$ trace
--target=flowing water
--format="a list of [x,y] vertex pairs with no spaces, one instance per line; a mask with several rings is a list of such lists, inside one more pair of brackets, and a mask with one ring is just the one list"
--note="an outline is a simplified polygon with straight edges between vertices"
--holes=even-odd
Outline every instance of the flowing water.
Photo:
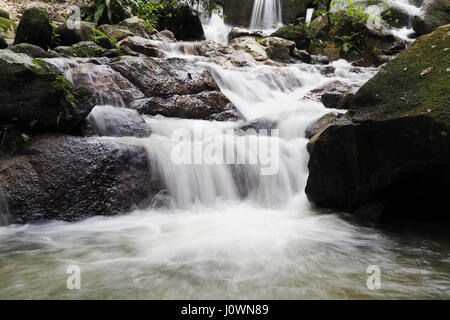
[[250,20],[250,29],[261,29],[266,30],[275,29],[283,24],[282,23],[281,0],[254,0],[252,12]]
[[[304,193],[308,173],[305,128],[329,111],[321,103],[301,98],[310,90],[331,80],[339,80],[359,87],[376,73],[376,69],[355,69],[346,61],[340,60],[331,64],[337,69],[332,77],[321,75],[319,66],[299,64],[284,67],[256,66],[241,68],[219,66],[207,61],[197,61],[210,70],[220,87],[247,120],[271,119],[279,131],[271,135],[241,135],[234,130],[244,122],[220,122],[166,118],[159,116],[144,118],[153,135],[145,138],[129,137],[98,137],[103,140],[143,146],[147,150],[155,175],[161,178],[167,189],[161,200],[166,204],[163,208],[150,208],[115,217],[96,217],[77,223],[54,222],[38,225],[11,225],[0,228],[0,298],[54,298],[195,299],[234,298],[254,299],[277,298],[283,299],[412,298],[450,298],[449,248],[450,241],[447,235],[437,236],[414,232],[399,233],[360,225],[341,213],[318,210],[309,203]],[[208,148],[217,154],[219,141],[228,146],[223,155],[244,159],[257,152],[258,143],[274,145],[279,169],[272,175],[261,175],[262,163],[229,165],[220,163],[177,164],[173,160],[173,150],[181,141],[180,136],[173,133],[181,130],[193,138],[184,142],[183,156],[193,159]],[[110,106],[97,106],[90,118],[102,132],[113,135],[116,131],[107,126],[107,117],[120,124],[119,112]],[[67,267],[75,264],[81,269],[81,290],[67,290]],[[366,285],[368,267],[374,265],[381,269],[381,290],[369,290]],[[123,126],[128,125],[127,117],[123,117]]]

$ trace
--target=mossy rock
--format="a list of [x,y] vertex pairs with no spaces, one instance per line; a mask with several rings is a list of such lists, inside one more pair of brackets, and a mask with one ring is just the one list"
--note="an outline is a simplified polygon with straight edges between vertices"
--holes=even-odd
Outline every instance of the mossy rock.
[[356,121],[372,119],[376,121],[418,115],[425,115],[445,123],[450,123],[450,109],[448,105],[450,98],[450,91],[448,87],[450,80],[449,64],[450,58],[450,24],[439,28],[431,34],[423,36],[416,40],[413,45],[397,57],[383,70],[370,80],[360,89],[351,103],[350,109]]
[[45,50],[52,46],[54,39],[54,32],[50,18],[48,14],[44,9],[34,7],[26,10],[23,14],[18,26],[14,44],[24,43],[28,43],[39,46]]
[[58,53],[73,57],[87,58],[88,57],[98,57],[105,56],[107,51],[96,43],[92,41],[84,41],[78,43],[71,46],[61,46],[54,48]]
[[9,12],[5,11],[7,10],[1,9],[0,10],[0,16],[1,18],[10,19],[10,17]]

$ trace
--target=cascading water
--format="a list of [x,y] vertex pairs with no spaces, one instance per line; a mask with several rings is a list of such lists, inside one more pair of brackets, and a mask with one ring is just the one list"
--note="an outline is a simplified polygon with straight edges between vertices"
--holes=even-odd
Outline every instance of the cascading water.
[[254,0],[254,2],[250,22],[250,29],[258,29],[267,30],[274,29],[280,26],[282,23],[281,0]]
[[[288,299],[309,298],[449,298],[447,290],[450,284],[448,277],[449,247],[448,242],[411,235],[405,239],[395,234],[357,225],[337,213],[322,214],[308,202],[304,190],[308,174],[305,129],[322,115],[336,110],[325,109],[320,102],[301,99],[307,92],[331,80],[338,80],[359,87],[374,75],[377,68],[356,69],[343,59],[330,64],[335,70],[332,76],[322,75],[321,67],[302,63],[283,67],[261,65],[242,68],[221,66],[194,56],[183,56],[209,69],[222,91],[235,105],[246,120],[269,119],[279,131],[276,135],[241,134],[237,131],[245,122],[223,122],[167,118],[161,116],[145,117],[145,125],[152,135],[123,136],[135,112],[109,106],[97,106],[89,116],[102,140],[142,146],[147,150],[153,176],[161,180],[167,190],[161,197],[165,206],[158,209],[151,207],[116,217],[98,217],[75,223],[54,222],[38,225],[0,227],[0,276],[2,283],[0,298],[130,298],[143,299],[280,298]],[[244,159],[253,154],[258,143],[276,142],[279,158],[278,169],[271,175],[261,175],[262,164],[195,163],[195,159],[208,150],[213,154],[219,153],[218,142],[229,143],[223,155]],[[66,290],[66,267],[75,264],[82,270],[81,290]],[[370,265],[380,266],[382,273],[382,290],[367,290],[367,269]],[[192,159],[192,164],[174,162],[173,149],[181,144],[186,147],[176,154]],[[193,139],[181,139],[180,131]]]

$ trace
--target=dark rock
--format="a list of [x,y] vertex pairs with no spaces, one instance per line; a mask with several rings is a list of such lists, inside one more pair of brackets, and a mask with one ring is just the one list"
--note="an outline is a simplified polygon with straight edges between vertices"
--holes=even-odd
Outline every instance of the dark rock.
[[285,23],[290,23],[294,22],[298,18],[306,16],[306,12],[307,8],[313,8],[315,1],[313,0],[281,0],[281,9],[283,21]]
[[118,45],[121,48],[127,48],[132,51],[138,53],[151,57],[164,57],[164,53],[158,48],[158,41],[152,40],[137,36],[131,36],[133,37],[128,37],[119,42]]
[[170,30],[175,36],[177,40],[191,41],[198,40],[204,40],[205,38],[204,32],[199,15],[192,10],[188,4],[182,4],[172,8],[165,7],[157,11],[160,17],[158,21],[158,30]]
[[398,7],[393,6],[386,9],[380,14],[383,20],[385,20],[389,25],[391,27],[401,28],[402,27],[408,27],[410,19],[410,17],[408,13],[405,9]]
[[294,50],[296,46],[295,42],[288,40],[280,38],[274,37],[268,37],[261,40],[260,43],[267,48],[266,49],[267,54],[271,59],[282,62],[293,62],[293,58]]
[[8,44],[4,38],[0,36],[0,49],[4,49],[8,47]]
[[448,219],[448,215],[442,208],[446,207],[447,191],[450,186],[450,129],[450,111],[448,107],[449,95],[448,84],[450,80],[447,62],[450,58],[450,53],[446,48],[450,38],[449,32],[450,26],[444,26],[430,34],[420,38],[404,52],[397,57],[359,90],[351,101],[346,117],[338,120],[312,139],[309,146],[310,155],[309,168],[310,173],[307,184],[306,192],[310,200],[321,206],[345,210],[354,210],[371,202],[380,202],[384,205],[383,216],[394,217],[410,217]]
[[310,99],[317,101],[321,101],[326,108],[337,108],[341,99],[345,93],[350,92],[353,87],[346,83],[342,82],[338,80],[334,80],[324,84],[319,87],[312,90],[305,95],[305,98]]
[[98,140],[93,138],[82,138],[67,136],[42,136],[34,140],[23,155],[18,155],[2,159],[0,170],[0,186],[7,201],[11,217],[11,223],[25,223],[43,220],[58,220],[75,221],[98,215],[114,215],[128,212],[140,206],[159,191],[160,187],[151,176],[147,153],[140,147]]
[[221,121],[238,120],[240,117],[233,104],[229,101],[227,97],[220,92],[216,91],[204,92],[196,94],[172,95],[168,97],[152,97],[135,101],[130,104],[130,108],[136,109],[139,113],[149,115],[155,115],[159,114],[168,117],[192,119],[213,120]]
[[124,28],[132,33],[137,36],[141,36],[142,37],[147,38],[148,36],[147,30],[143,21],[143,20],[135,16],[130,18],[129,18],[122,21],[118,24],[119,27]]
[[122,137],[127,136],[144,137],[148,137],[151,133],[150,129],[142,117],[136,110],[107,106],[96,106],[91,112],[87,118],[83,127],[83,135],[88,136],[103,136]]
[[445,25],[450,23],[450,6],[448,0],[426,0],[421,9],[418,16],[414,16],[413,28],[416,33],[420,35],[426,34],[432,32],[436,28],[440,26]]
[[225,17],[225,22],[230,25],[232,25],[244,27],[248,27],[250,23],[250,18],[252,13],[253,5],[254,0],[226,0],[223,4],[223,9]]
[[61,54],[71,57],[78,57],[82,58],[107,56],[109,51],[103,48],[94,42],[90,41],[84,41],[75,44],[69,47],[67,46],[60,46],[55,48],[55,51]]
[[336,67],[329,65],[324,65],[319,68],[319,72],[323,75],[328,76],[334,75],[334,73],[336,69]]
[[69,28],[66,23],[56,28],[55,33],[59,34],[58,41],[58,46],[71,46],[77,43],[85,41],[91,41],[95,33],[92,28],[95,28],[95,23],[82,21],[80,23],[80,28]]
[[26,129],[10,124],[0,124],[0,158],[4,155],[8,153],[12,153],[21,147],[30,139],[31,135],[30,130]]
[[1,9],[0,10],[0,18],[9,19],[10,19],[10,17],[9,12],[5,11],[7,10]]
[[293,57],[303,62],[307,63],[311,63],[312,59],[308,52],[304,50],[299,50],[296,48],[294,48],[292,54]]
[[[43,60],[33,60],[27,55],[15,53],[9,50],[0,50],[0,111],[2,115],[0,119],[0,124],[12,124],[29,129],[34,132],[46,132],[50,131],[59,132],[66,132],[71,130],[84,120],[95,105],[95,99],[88,90],[81,88],[72,89],[68,81],[64,79],[60,71]],[[69,95],[73,96],[72,101]]]
[[52,46],[54,38],[53,29],[50,18],[46,11],[42,9],[35,7],[28,9],[24,12],[17,28],[16,38],[15,36],[14,44],[24,43],[28,43],[36,45],[46,50]]
[[312,61],[312,63],[317,64],[329,64],[330,61],[328,57],[323,55],[311,55]]
[[31,57],[34,58],[48,58],[49,54],[44,50],[41,47],[34,45],[26,43],[22,43],[11,46],[9,49],[10,50],[17,53],[21,53],[26,54]]

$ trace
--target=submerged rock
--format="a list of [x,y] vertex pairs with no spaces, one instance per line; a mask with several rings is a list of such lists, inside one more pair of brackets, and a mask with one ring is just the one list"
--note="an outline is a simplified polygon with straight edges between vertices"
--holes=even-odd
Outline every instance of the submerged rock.
[[26,10],[23,14],[17,29],[16,38],[15,36],[14,44],[24,43],[28,43],[36,45],[46,50],[52,46],[54,38],[53,29],[50,18],[46,11],[43,9],[34,7]]
[[34,132],[68,132],[75,128],[89,113],[95,105],[95,99],[89,91],[83,88],[72,88],[71,84],[64,78],[59,70],[43,60],[34,60],[25,54],[21,54],[8,50],[0,50],[0,111],[1,115],[0,124],[12,124],[30,129]]
[[310,173],[306,189],[309,199],[320,206],[346,210],[353,210],[373,201],[381,202],[384,206],[383,215],[388,218],[399,217],[410,217],[448,219],[447,213],[441,210],[446,206],[447,191],[450,185],[450,111],[448,107],[450,74],[447,62],[450,58],[450,51],[446,49],[450,40],[450,25],[446,25],[419,39],[360,89],[350,103],[350,108],[345,118],[340,119],[312,138],[309,145],[310,156],[309,167]]
[[160,190],[158,185],[153,181],[150,172],[148,157],[144,148],[99,140],[92,138],[82,138],[67,136],[42,136],[34,140],[26,150],[26,154],[13,156],[2,160],[0,168],[0,186],[7,201],[11,217],[11,223],[25,223],[42,220],[58,220],[75,221],[98,215],[112,215],[129,212],[148,200]]

